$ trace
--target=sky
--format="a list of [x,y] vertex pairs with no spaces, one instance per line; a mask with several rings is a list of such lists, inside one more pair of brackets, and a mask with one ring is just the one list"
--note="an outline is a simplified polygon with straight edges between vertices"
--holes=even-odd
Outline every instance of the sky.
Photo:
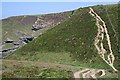
[[115,4],[118,2],[2,2],[2,16],[0,17],[1,19],[6,18],[12,16],[28,15],[32,15],[43,14],[56,13],[61,12],[68,11],[80,8],[81,7],[96,5],[101,4]]
[[119,0],[0,0],[3,2],[119,2]]

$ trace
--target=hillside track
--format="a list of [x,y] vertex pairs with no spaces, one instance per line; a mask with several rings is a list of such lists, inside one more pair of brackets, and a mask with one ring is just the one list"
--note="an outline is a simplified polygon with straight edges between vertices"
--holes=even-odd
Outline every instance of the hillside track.
[[[107,28],[105,23],[100,16],[96,13],[94,11],[91,7],[90,10],[90,12],[89,12],[96,20],[96,25],[98,29],[98,32],[96,37],[95,40],[94,44],[96,48],[98,51],[98,53],[103,60],[111,67],[112,67],[114,71],[118,71],[117,70],[114,66],[113,64],[114,64],[115,57],[114,57],[111,45],[110,36],[109,36]],[[106,38],[109,49],[109,51],[108,55],[107,54],[107,50],[104,48],[104,42],[103,44],[104,37],[104,33],[106,36]],[[105,56],[106,54],[107,56],[107,60],[106,61]],[[100,23],[101,21],[102,25]]]
[[[97,36],[95,38],[94,44],[98,52],[98,53],[103,60],[111,67],[112,67],[113,70],[116,71],[118,70],[114,67],[113,63],[114,64],[115,57],[114,57],[112,49],[110,40],[110,36],[109,36],[107,28],[105,23],[97,13],[91,8],[88,8],[91,10],[89,11],[90,15],[92,15],[96,20],[96,25],[98,29]],[[105,76],[106,74],[106,70],[101,69],[97,70],[96,69],[92,69],[86,68],[88,69],[84,69],[80,71],[74,73],[74,76],[75,80],[80,80],[82,77],[82,80],[84,79],[84,80],[89,78],[92,79],[97,80],[96,74],[97,76],[99,73],[99,77]],[[107,51],[104,47],[104,43],[103,42],[105,35],[104,37],[104,33],[106,35],[107,45],[108,43],[110,53],[108,55],[107,53]],[[107,55],[107,60],[106,61],[105,55]],[[101,22],[102,24],[103,25],[100,24]]]
[[96,74],[98,77],[102,77],[106,75],[106,71],[102,69],[96,70],[98,69],[93,69],[88,68],[84,69],[80,71],[74,73],[74,76],[75,80],[83,80],[88,79],[86,80],[91,79],[97,80],[95,79],[97,79]]

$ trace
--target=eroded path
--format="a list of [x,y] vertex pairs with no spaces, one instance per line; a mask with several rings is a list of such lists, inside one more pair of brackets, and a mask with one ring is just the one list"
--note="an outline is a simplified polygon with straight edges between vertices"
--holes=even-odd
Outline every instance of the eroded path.
[[[117,70],[114,66],[113,64],[114,64],[115,57],[114,57],[112,49],[110,40],[110,36],[109,36],[107,28],[105,23],[97,13],[95,13],[95,12],[92,8],[88,8],[91,10],[89,11],[90,15],[92,15],[96,20],[96,25],[98,29],[97,36],[96,35],[94,44],[98,52],[98,53],[103,60],[111,67],[112,67],[114,71],[118,71]],[[75,80],[80,80],[80,78],[84,78],[81,80],[88,78],[96,79],[98,76],[96,77],[96,75],[99,75],[99,77],[101,77],[105,75],[106,75],[106,71],[102,69],[101,70],[89,69],[84,69],[80,71],[74,73],[74,76]],[[108,44],[109,51],[107,51],[104,47],[104,45],[103,40],[107,40],[107,46]]]
[[[96,20],[96,25],[98,29],[98,32],[96,37],[95,40],[94,44],[96,48],[98,51],[98,53],[103,60],[111,67],[115,70],[113,71],[117,71],[118,70],[114,67],[114,63],[115,57],[114,57],[111,45],[110,36],[109,36],[107,28],[105,23],[97,13],[96,14],[92,8],[90,8],[90,12],[89,12]],[[109,48],[109,51],[108,51],[104,48],[104,44],[103,41],[105,37],[106,36],[107,43]],[[106,57],[108,58],[105,58]]]
[[[94,69],[86,69],[88,68],[84,69],[80,71],[74,73],[74,76],[75,80],[80,80],[81,78],[81,80],[85,79],[83,80],[87,79],[88,80],[88,78],[96,79],[97,77],[102,77],[105,75],[106,75],[106,71],[102,69],[98,70]],[[96,74],[97,76],[96,78]]]

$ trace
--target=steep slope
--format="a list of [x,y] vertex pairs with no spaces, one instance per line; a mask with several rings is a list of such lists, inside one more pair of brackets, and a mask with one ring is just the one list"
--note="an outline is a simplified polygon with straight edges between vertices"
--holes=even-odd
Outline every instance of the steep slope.
[[[99,48],[101,48],[104,46],[105,51],[106,49],[105,59],[107,59],[107,55],[111,52],[109,50],[111,46],[112,52],[113,56],[114,54],[115,59],[113,64],[116,69],[118,69],[118,63],[119,65],[118,58],[118,37],[120,36],[118,33],[118,10],[118,6],[116,5],[105,5],[107,6],[99,5],[97,6],[95,6],[91,7],[95,12],[100,18],[98,19],[97,17],[93,17],[97,15],[91,14],[90,13],[90,9],[89,7],[81,8],[75,11],[75,12],[69,19],[44,33],[45,34],[40,35],[39,37],[28,44],[20,48],[12,54],[5,58],[5,59],[12,60],[27,60],[43,62],[48,63],[54,63],[68,65],[84,67],[85,69],[88,68],[102,69],[102,70],[106,69],[107,70],[113,70],[103,59],[99,54],[99,52],[96,47],[95,44],[96,39],[97,41],[97,37],[96,37],[99,32],[97,21],[98,20],[100,26],[104,24],[101,22],[105,21],[104,22],[106,26],[104,28],[106,27],[108,32],[103,34],[103,32],[100,34],[105,36],[104,39],[100,38],[98,38],[103,46]],[[85,76],[91,76],[89,75],[92,71],[95,72],[95,70],[93,69],[89,69],[88,74],[85,74]],[[108,39],[107,34],[109,34],[109,36],[110,40]],[[109,42],[110,41],[110,45],[108,44]],[[101,18],[102,19],[100,22],[100,19]],[[97,45],[100,46],[100,44]],[[103,71],[102,71],[103,73],[105,72]],[[93,77],[95,76],[94,74]]]
[[[0,45],[3,49],[3,57],[8,54],[25,44],[29,42],[30,41],[31,41],[40,35],[45,31],[63,22],[67,19],[68,19],[71,14],[72,16],[71,12],[62,12],[64,13],[52,14],[40,15],[26,16],[28,15],[24,16],[16,16],[7,18],[2,20],[2,45]],[[34,24],[38,24],[35,27],[34,26],[33,28]],[[37,30],[33,30],[37,28],[38,28]],[[36,20],[40,19],[39,20],[39,21]]]
[[[70,63],[73,65],[78,65],[84,63],[86,66],[87,64],[91,65],[91,67],[95,67],[95,64],[98,68],[108,68],[107,64],[100,58],[94,45],[94,41],[97,33],[96,21],[89,13],[89,8],[87,7],[85,8],[81,8],[77,10],[76,14],[75,14],[67,21],[58,25],[54,28],[49,30],[45,33],[30,43],[24,46],[8,57],[8,59],[28,60],[36,60],[41,61],[39,60],[47,61],[48,58],[50,58],[52,62],[55,62],[54,60],[52,61],[53,57],[55,52],[57,56],[59,56],[66,53],[66,55],[64,55],[69,57],[71,61],[69,62],[68,60],[68,65]],[[100,5],[102,6],[96,6],[92,8],[101,16],[101,17],[106,23],[108,30],[110,35],[113,52],[115,56],[116,58],[117,56],[118,49],[117,46],[117,41],[115,37],[116,37],[120,36],[117,33],[117,5],[104,6]],[[106,49],[109,47],[104,39],[104,44]],[[63,60],[59,59],[58,62],[67,64],[65,61],[61,62]],[[117,60],[115,60],[115,65],[117,68]],[[112,28],[112,27],[116,30],[116,34]],[[109,15],[106,14],[106,8],[107,10]],[[43,56],[46,56],[45,59],[42,59]],[[49,55],[53,55],[52,57],[47,56]],[[110,24],[109,17],[111,21],[111,23]],[[113,24],[114,26],[110,25]],[[103,65],[104,63],[104,67]],[[94,66],[92,66],[93,64]],[[64,61],[64,58],[63,59]]]

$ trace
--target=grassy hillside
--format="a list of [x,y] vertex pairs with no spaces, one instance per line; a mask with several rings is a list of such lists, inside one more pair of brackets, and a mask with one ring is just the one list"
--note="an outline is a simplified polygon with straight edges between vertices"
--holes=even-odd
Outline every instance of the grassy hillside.
[[[104,69],[109,70],[107,71],[112,70],[99,56],[97,51],[94,45],[94,42],[97,32],[96,20],[89,14],[90,9],[88,8],[90,7],[84,7],[86,8],[81,8],[76,10],[72,16],[64,22],[58,25],[53,28],[48,30],[43,34],[41,35],[36,39],[26,45],[25,45],[17,50],[12,54],[6,57],[7,58],[4,59],[8,61],[3,62],[3,66],[5,70],[7,69],[11,69],[14,67],[16,67],[15,71],[15,75],[13,72],[9,72],[9,70],[5,72],[4,73],[4,77],[8,77],[6,76],[13,77],[18,77],[18,75],[21,75],[22,77],[26,77],[28,75],[32,77],[37,77],[34,75],[31,76],[31,74],[37,74],[37,75],[42,72],[44,74],[48,77],[50,76],[52,77],[56,76],[60,77],[61,74],[63,78],[72,74],[70,73],[75,71],[73,69],[69,70],[67,69],[61,70],[57,70],[57,69],[53,67],[55,63],[56,64],[59,64],[69,66],[73,66],[75,70],[76,69],[75,67],[87,68]],[[114,54],[116,59],[114,64],[116,68],[120,68],[117,66],[119,65],[118,56],[118,37],[120,37],[119,33],[118,32],[118,6],[116,5],[107,5],[105,6],[101,5],[97,5],[99,6],[94,6],[92,7],[95,11],[105,22],[107,26],[108,31],[110,35],[111,42],[113,53]],[[33,61],[34,65],[37,66],[38,64],[41,65],[45,64],[45,63],[53,65],[52,67],[54,69],[48,68],[44,70],[43,71],[44,67],[37,68],[33,69],[32,68],[30,65],[27,66],[27,64],[32,64],[33,63],[29,63],[21,62],[21,67],[16,66],[15,64],[19,65],[19,62],[9,62],[9,60],[24,61]],[[116,77],[116,73],[110,73],[110,76],[109,74],[106,76],[111,77]],[[105,48],[108,49],[108,47],[106,42],[104,39]],[[25,74],[26,75],[22,75],[23,71]],[[62,69],[64,68],[62,67],[57,67]],[[12,66],[9,67],[10,63]],[[35,62],[39,62],[39,63],[35,63]],[[39,64],[41,63],[42,61],[42,64]],[[30,73],[30,74],[28,73],[29,71]],[[35,73],[33,72],[36,71]]]
[[[16,34],[18,30],[21,31],[28,33],[29,33],[33,32],[31,31],[31,27],[34,23],[35,22],[37,17],[35,16],[29,16],[23,17],[25,16],[20,16],[16,17],[17,16],[13,17],[10,17],[2,20],[2,27],[3,31],[2,32],[3,36],[3,40],[4,40],[8,37],[9,37],[14,40],[18,39],[17,38],[15,34]],[[11,35],[13,36],[10,36]]]
[[[33,78],[55,78],[55,79],[56,80],[56,78],[58,78],[57,80],[63,80],[63,78],[67,78],[64,80],[72,80],[69,78],[73,78],[73,73],[80,70],[84,69],[85,68],[71,66],[60,64],[47,63],[41,62],[25,61],[9,60],[3,60],[3,69],[2,73],[3,71],[2,77],[5,78],[31,78],[29,77]],[[115,72],[109,72],[111,71],[106,72],[107,75],[102,78],[109,78],[109,77],[113,78],[117,77],[117,74]],[[6,79],[9,80],[11,79]],[[52,80],[54,79],[52,79],[50,79]]]
[[[20,37],[24,37],[23,33],[24,35],[24,32],[27,36],[28,35],[35,37],[39,37],[37,36],[39,35],[48,29],[52,27],[53,27],[53,23],[55,25],[57,25],[58,22],[64,22],[64,20],[66,20],[69,16],[70,14],[71,16],[71,12],[64,12],[62,13],[54,14],[38,15],[29,16],[31,15],[19,16],[10,17],[5,19],[0,20],[2,21],[2,26],[1,24],[2,28],[2,37],[3,35],[2,40],[3,45],[6,45],[2,47],[4,48],[3,49],[11,48],[11,46],[13,47],[16,45],[9,44],[5,44],[4,41],[8,39],[6,38],[12,39],[10,40],[18,41]],[[41,17],[41,21],[42,20],[45,22],[49,22],[52,20],[50,19],[51,17],[54,22],[47,27],[41,29],[41,30],[34,32],[32,30],[32,25],[34,24],[38,17]]]
[[[69,70],[72,69],[71,66],[67,66],[55,64],[54,65],[50,64],[46,64],[41,62],[42,63],[37,62],[25,61],[5,61],[4,59],[3,63],[4,67],[3,65],[3,72],[2,76],[4,77],[11,78],[30,78],[28,77],[37,78],[47,78],[51,77],[56,78],[66,78],[64,77],[69,78],[73,76],[73,75],[72,71],[76,69],[80,69],[78,68],[76,68],[72,70]],[[58,67],[62,67],[61,69]],[[64,68],[67,67],[68,69]],[[8,64],[10,65],[5,65]]]
[[[16,51],[11,55],[8,57],[7,58],[7,59],[22,60],[27,60],[40,61],[56,63],[67,64],[79,66],[97,68],[101,68],[110,69],[110,67],[105,63],[103,61],[99,56],[97,53],[97,51],[93,43],[96,35],[97,33],[97,28],[95,24],[96,21],[95,20],[89,13],[89,9],[87,6],[86,8],[82,8],[78,9],[74,15],[68,20],[58,25],[54,28],[49,30],[45,33],[30,43],[24,46]],[[116,37],[120,36],[119,34],[118,36],[117,15],[117,5],[113,5],[105,6],[99,5],[101,6],[96,6],[92,8],[102,17],[102,18],[106,23],[111,39],[112,44],[112,48],[116,58],[118,53],[117,42]],[[114,32],[111,25],[112,24],[116,32],[116,35]],[[117,68],[117,61],[116,59],[115,65]],[[108,17],[110,18],[111,24],[109,20]],[[106,13],[106,7],[108,12]],[[60,59],[59,57],[60,55]],[[107,14],[108,13],[108,16]]]
[[[118,60],[119,45],[118,43],[119,39],[118,38],[120,37],[118,25],[119,23],[118,19],[119,21],[118,17],[119,11],[118,13],[119,8],[118,10],[118,5],[107,5],[103,7],[101,6],[100,6],[97,8],[96,9],[97,12],[105,22],[107,26],[108,32],[110,36],[111,42],[113,53],[116,59],[115,61],[115,65],[118,69],[119,68],[118,66],[119,62],[118,64],[119,60],[118,62],[119,58]],[[108,49],[107,45],[106,44],[105,48]],[[101,12],[99,11],[101,8],[102,11]],[[105,42],[104,42],[105,44],[107,43]]]

